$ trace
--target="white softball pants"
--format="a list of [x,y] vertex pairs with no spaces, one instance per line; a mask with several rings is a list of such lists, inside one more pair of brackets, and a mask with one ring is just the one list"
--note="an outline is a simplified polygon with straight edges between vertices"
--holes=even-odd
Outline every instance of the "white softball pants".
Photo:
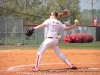
[[43,52],[49,47],[52,47],[54,51],[60,59],[68,65],[70,66],[71,65],[69,61],[68,60],[60,50],[60,49],[58,45],[58,39],[54,38],[56,39],[50,38],[46,38],[40,46],[37,53],[37,56],[35,68],[39,68],[39,66],[42,56]]

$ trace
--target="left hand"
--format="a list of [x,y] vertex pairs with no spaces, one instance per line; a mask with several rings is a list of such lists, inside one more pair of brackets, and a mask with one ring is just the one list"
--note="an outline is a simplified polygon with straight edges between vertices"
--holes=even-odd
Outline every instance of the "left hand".
[[34,30],[34,28],[29,28],[31,29],[27,29],[25,32],[25,35],[30,36],[33,34]]

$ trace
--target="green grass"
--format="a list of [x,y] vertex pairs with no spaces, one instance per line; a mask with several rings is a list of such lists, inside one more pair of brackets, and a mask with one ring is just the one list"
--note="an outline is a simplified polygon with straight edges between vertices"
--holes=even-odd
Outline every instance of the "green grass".
[[14,50],[14,49],[18,50],[16,49],[21,50],[19,49],[24,50],[29,50],[34,49],[38,49],[39,45],[35,46],[37,45],[33,46],[35,45],[19,45],[21,46],[17,45],[1,45],[0,48],[0,50]]
[[[82,49],[86,50],[84,49],[96,50],[100,50],[100,42],[94,42],[92,43],[73,43],[63,44],[59,44],[59,47],[62,49],[67,49],[65,50],[70,49]],[[37,49],[39,49],[37,48],[41,45],[19,45],[21,46],[17,45],[0,45],[0,50],[10,50],[19,49],[24,50],[28,50],[31,49],[29,50]],[[51,49],[51,48],[50,47],[50,49]]]
[[60,48],[69,49],[91,49],[100,50],[100,42],[94,42],[90,43],[72,43],[60,45]]

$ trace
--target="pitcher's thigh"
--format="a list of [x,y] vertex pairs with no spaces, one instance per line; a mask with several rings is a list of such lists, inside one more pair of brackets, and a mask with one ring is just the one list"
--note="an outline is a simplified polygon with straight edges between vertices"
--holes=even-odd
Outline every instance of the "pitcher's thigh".
[[41,55],[49,46],[50,48],[50,42],[49,44],[48,40],[44,40],[46,41],[43,41],[38,50],[37,54]]

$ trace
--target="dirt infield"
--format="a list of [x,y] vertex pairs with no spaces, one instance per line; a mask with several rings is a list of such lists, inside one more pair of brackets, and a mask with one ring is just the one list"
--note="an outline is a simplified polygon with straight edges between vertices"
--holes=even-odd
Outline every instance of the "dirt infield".
[[36,72],[32,72],[32,66],[33,68],[35,63],[37,50],[3,50],[1,51],[0,52],[0,75],[99,75],[100,73],[100,51],[98,50],[61,50],[70,61],[72,63],[78,67],[78,69],[76,70],[72,70],[64,63],[57,57],[53,50],[46,50],[43,55],[42,58],[42,60],[40,66],[40,71]]

